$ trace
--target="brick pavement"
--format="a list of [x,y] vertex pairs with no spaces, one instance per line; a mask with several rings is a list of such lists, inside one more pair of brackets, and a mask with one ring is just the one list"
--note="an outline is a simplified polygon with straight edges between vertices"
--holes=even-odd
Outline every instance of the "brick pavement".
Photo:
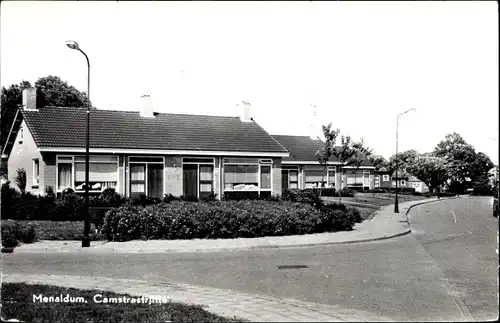
[[30,275],[11,274],[2,276],[2,282],[25,282],[29,284],[45,284],[82,289],[92,289],[129,294],[133,296],[155,297],[164,297],[174,302],[202,305],[209,312],[226,317],[236,317],[251,321],[272,322],[331,322],[354,321],[394,321],[389,318],[358,310],[341,308],[340,306],[305,302],[293,299],[271,297],[266,295],[252,294],[229,290],[168,282],[152,282],[140,280],[106,278],[102,277],[50,275]]

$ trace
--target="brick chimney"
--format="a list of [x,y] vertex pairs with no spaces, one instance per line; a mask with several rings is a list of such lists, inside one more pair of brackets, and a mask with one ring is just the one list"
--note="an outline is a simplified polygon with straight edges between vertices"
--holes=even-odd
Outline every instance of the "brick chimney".
[[241,112],[241,114],[240,118],[242,122],[252,122],[250,102],[246,101],[242,101],[242,103],[240,104],[238,104],[238,106]]
[[23,109],[28,110],[37,110],[37,92],[35,88],[27,88],[22,91],[22,103]]
[[142,95],[141,98],[141,104],[140,113],[141,117],[149,118],[153,118],[155,117],[154,114],[152,101],[150,95]]

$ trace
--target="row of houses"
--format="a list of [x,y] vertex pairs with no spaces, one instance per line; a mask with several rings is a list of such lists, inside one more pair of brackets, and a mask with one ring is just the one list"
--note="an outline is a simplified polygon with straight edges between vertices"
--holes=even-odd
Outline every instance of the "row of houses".
[[[306,136],[270,135],[251,117],[249,103],[240,104],[241,117],[233,117],[159,113],[154,112],[150,96],[143,96],[140,111],[93,110],[90,114],[90,140],[89,189],[92,194],[98,194],[110,186],[126,197],[141,193],[151,197],[162,197],[166,194],[189,197],[204,198],[214,192],[218,197],[231,192],[250,191],[260,195],[280,195],[285,188],[333,187],[337,189],[348,187],[365,190],[377,187],[385,187],[390,182],[385,174],[375,173],[375,168],[368,160],[364,160],[358,169],[342,166],[339,162],[330,161],[327,172],[316,160],[315,152],[324,145],[322,141]],[[18,110],[6,144],[3,148],[2,157],[8,159],[9,180],[13,181],[17,168],[25,168],[27,175],[27,191],[36,194],[44,194],[45,188],[51,185],[58,194],[68,187],[83,194],[85,181],[86,109],[53,107],[36,108],[36,89],[25,89],[23,93],[23,107]]]

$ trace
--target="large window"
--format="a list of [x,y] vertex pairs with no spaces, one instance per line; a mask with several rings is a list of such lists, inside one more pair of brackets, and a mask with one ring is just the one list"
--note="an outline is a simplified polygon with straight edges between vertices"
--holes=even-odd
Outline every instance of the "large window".
[[33,159],[33,173],[32,186],[36,186],[35,187],[39,185],[39,159]]
[[312,188],[325,187],[327,183],[327,174],[325,171],[323,166],[310,165],[306,165],[305,168],[305,188]]
[[134,156],[129,158],[130,188],[130,195],[133,196],[144,194],[150,197],[159,198],[163,197],[164,185],[164,161],[163,157],[140,157]]
[[[250,191],[271,191],[272,187],[272,160],[244,159],[225,159],[224,170],[224,191],[239,191],[243,190]],[[241,165],[237,163],[241,161]]]
[[[118,156],[102,156],[97,155],[89,157],[89,192],[100,192],[109,187],[116,188],[118,181]],[[57,190],[61,191],[67,188],[71,188],[80,193],[85,191],[85,177],[86,167],[85,156],[57,156]]]

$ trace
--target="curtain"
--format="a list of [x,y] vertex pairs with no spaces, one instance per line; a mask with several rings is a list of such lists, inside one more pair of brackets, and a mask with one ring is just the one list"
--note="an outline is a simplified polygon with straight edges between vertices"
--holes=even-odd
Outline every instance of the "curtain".
[[72,174],[72,164],[66,163],[62,163],[58,164],[58,190],[62,190],[64,189],[72,186],[71,180]]
[[131,191],[131,194],[136,194],[145,193],[145,165],[131,165],[130,168]]
[[271,187],[271,166],[261,166],[261,189],[270,189]]
[[213,166],[208,166],[200,165],[199,167],[200,179],[200,192],[211,192],[213,187]]
[[224,170],[225,184],[242,183],[247,184],[254,183],[258,183],[258,165],[226,165]]
[[[117,171],[118,167],[116,163],[112,164],[102,163],[89,163],[89,182],[117,182]],[[75,163],[75,182],[85,182],[85,163]]]

